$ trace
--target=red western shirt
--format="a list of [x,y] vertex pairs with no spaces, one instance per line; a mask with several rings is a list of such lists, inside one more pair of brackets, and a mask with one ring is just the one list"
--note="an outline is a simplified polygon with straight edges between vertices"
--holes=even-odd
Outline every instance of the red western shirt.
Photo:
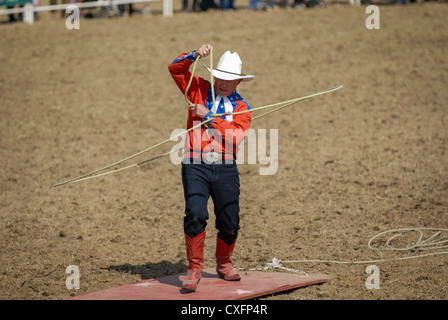
[[[227,160],[230,157],[235,160],[238,153],[238,146],[243,140],[251,123],[251,112],[242,113],[242,114],[212,118],[213,120],[209,122],[210,128],[208,129],[203,125],[189,132],[186,138],[184,151],[186,157],[201,157],[200,152],[207,152],[213,150],[223,155]],[[192,75],[189,69],[195,59],[192,52],[179,55],[169,66],[168,70],[184,96],[190,79]],[[193,74],[193,78],[188,92],[187,97],[190,102],[203,105],[212,111],[213,102],[210,82]],[[250,110],[250,107],[236,91],[229,96],[220,100],[226,100],[225,112],[237,112],[246,110]],[[189,108],[188,113],[187,130],[209,118],[213,111],[208,113],[204,120],[197,118]],[[222,106],[217,109],[216,113],[224,113]]]

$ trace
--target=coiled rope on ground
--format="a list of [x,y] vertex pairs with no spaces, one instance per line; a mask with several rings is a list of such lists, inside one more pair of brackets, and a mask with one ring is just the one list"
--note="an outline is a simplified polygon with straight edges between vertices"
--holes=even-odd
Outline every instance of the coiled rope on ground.
[[[397,257],[386,259],[360,260],[329,260],[315,259],[293,260],[280,260],[274,257],[271,261],[266,263],[264,267],[260,268],[251,268],[246,270],[271,270],[276,268],[306,275],[308,274],[302,270],[284,267],[282,263],[323,263],[346,264],[365,264],[378,263],[390,261],[406,260],[445,254],[448,254],[448,229],[438,228],[403,228],[399,229],[393,229],[381,232],[370,238],[367,244],[369,249],[373,251],[411,251],[409,252],[425,251],[426,253],[414,255],[410,255]],[[411,233],[417,233],[417,239],[411,243],[404,246],[393,245],[392,242],[397,242],[399,238]],[[424,231],[432,231],[434,233],[428,237],[424,238]],[[381,243],[378,239],[384,236],[389,236]],[[373,244],[379,242],[380,246]]]

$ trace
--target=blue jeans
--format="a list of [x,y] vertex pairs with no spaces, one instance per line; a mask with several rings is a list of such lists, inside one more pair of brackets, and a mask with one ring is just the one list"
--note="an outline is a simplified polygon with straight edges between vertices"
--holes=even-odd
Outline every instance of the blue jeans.
[[261,9],[262,6],[261,1],[262,0],[249,0],[249,8],[252,9]]
[[[272,7],[273,7],[273,1],[275,0],[267,0],[266,3],[267,6]],[[289,7],[290,6],[289,1],[290,0],[285,0],[284,2],[286,7]]]
[[234,0],[220,0],[220,8],[223,10],[229,9],[233,9],[234,7]]
[[209,216],[207,206],[208,200],[211,195],[214,205],[214,211],[216,218],[216,228],[218,231],[218,236],[228,245],[234,244],[240,228],[239,223],[239,202],[240,188],[239,175],[236,163],[229,163],[210,164],[202,163],[182,163],[182,179],[184,191],[185,205],[184,231],[191,239],[205,230]]

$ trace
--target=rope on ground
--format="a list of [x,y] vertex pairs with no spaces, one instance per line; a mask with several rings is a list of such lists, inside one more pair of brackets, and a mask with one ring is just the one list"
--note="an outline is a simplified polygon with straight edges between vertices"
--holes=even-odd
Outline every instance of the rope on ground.
[[281,263],[281,260],[278,259],[274,257],[271,262],[267,262],[263,268],[251,268],[247,270],[272,270],[277,268],[280,269],[291,272],[303,274],[303,275],[307,276],[309,275],[305,272],[301,270],[284,267]]
[[[437,251],[415,255],[411,255],[386,259],[362,260],[347,260],[343,261],[339,260],[323,260],[319,259],[305,260],[287,260],[283,261],[273,257],[272,262],[267,262],[264,268],[252,268],[246,270],[271,270],[277,268],[306,275],[306,272],[299,270],[285,267],[279,262],[288,263],[323,263],[346,264],[363,264],[378,263],[390,261],[404,260],[413,259],[444,254],[448,254],[448,233],[448,229],[438,228],[403,228],[399,229],[393,229],[378,233],[368,241],[368,247],[373,251],[418,251],[435,250]],[[397,241],[401,237],[410,233],[418,233],[418,239],[412,243],[402,247],[391,244],[393,240]],[[382,247],[372,245],[379,238],[386,235],[390,236],[382,243]],[[432,235],[424,239],[424,231],[434,231]],[[440,236],[444,233],[447,233],[445,236]]]

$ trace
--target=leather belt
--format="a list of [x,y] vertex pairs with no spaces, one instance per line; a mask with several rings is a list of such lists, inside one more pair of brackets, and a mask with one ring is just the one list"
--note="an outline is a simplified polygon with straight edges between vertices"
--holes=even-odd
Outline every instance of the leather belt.
[[189,151],[191,152],[186,152],[184,155],[184,159],[185,159],[189,158],[193,160],[196,159],[200,159],[204,162],[208,164],[214,163],[218,162],[235,161],[235,157],[233,154],[225,153],[221,153],[214,151],[203,152],[197,151]]

